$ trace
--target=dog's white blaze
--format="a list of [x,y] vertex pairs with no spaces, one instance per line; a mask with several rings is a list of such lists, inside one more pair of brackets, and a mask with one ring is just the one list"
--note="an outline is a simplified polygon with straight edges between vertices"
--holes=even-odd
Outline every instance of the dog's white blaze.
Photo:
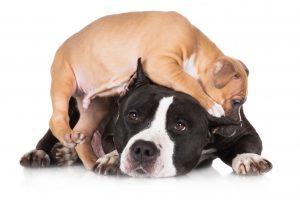
[[132,176],[137,175],[133,172],[132,174],[127,172],[126,165],[127,159],[130,155],[130,148],[137,140],[152,141],[160,151],[160,154],[156,161],[153,172],[150,175],[153,177],[165,177],[172,176],[176,175],[176,169],[173,163],[174,142],[170,138],[167,132],[166,127],[166,122],[167,112],[169,107],[173,101],[173,97],[165,97],[160,100],[159,105],[155,114],[154,120],[152,122],[149,128],[143,130],[134,136],[130,139],[125,147],[121,156],[120,169],[125,173]]
[[183,66],[183,70],[188,74],[193,77],[193,78],[198,80],[199,79],[199,75],[197,74],[196,67],[194,63],[195,54],[193,54],[190,58],[184,61]]

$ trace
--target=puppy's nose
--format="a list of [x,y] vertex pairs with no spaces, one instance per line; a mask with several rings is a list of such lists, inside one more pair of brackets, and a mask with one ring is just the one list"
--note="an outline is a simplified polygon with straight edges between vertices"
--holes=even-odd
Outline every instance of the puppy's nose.
[[159,151],[154,143],[152,142],[140,140],[138,140],[131,146],[130,151],[131,149],[131,154],[135,161],[141,162],[145,162],[150,161],[156,158],[159,152]]

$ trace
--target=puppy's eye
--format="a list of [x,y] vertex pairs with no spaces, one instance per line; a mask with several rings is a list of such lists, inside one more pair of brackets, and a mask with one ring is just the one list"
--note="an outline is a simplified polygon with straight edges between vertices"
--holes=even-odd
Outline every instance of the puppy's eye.
[[242,101],[238,99],[234,99],[234,101],[233,99],[231,103],[233,108],[237,108],[241,106],[242,105]]
[[184,122],[180,121],[178,121],[175,126],[174,129],[178,131],[185,131],[186,129],[186,124]]
[[138,113],[135,111],[130,111],[128,114],[128,118],[131,120],[136,121],[138,120]]
[[237,73],[234,75],[235,80],[236,79],[240,79],[241,75]]

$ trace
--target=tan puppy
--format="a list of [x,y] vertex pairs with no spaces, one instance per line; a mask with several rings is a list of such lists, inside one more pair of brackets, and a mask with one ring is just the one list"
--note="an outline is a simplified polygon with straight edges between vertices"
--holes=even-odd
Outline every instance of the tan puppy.
[[[91,169],[96,159],[90,147],[91,135],[107,112],[109,101],[106,97],[119,94],[124,91],[129,80],[136,70],[137,59],[142,56],[145,71],[155,83],[186,93],[196,98],[209,113],[215,116],[220,116],[231,113],[236,105],[240,104],[245,100],[247,92],[247,75],[242,63],[237,60],[226,56],[200,31],[190,23],[187,19],[175,12],[136,12],[108,16],[98,19],[64,42],[55,55],[51,70],[52,79],[51,90],[53,113],[50,123],[50,127],[54,135],[63,143],[68,146],[75,146],[79,156],[87,169]],[[80,119],[72,131],[68,122],[68,103],[71,96],[77,97]],[[86,139],[88,141],[81,145]]]

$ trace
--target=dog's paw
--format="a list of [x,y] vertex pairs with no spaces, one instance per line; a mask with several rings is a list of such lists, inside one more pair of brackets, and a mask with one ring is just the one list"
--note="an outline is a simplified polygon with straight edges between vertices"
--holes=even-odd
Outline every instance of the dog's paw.
[[95,164],[93,168],[93,170],[96,174],[101,175],[99,174],[106,175],[118,175],[120,174],[120,170],[119,165],[120,157],[117,151],[115,150],[110,153],[106,154],[98,159]]
[[235,173],[239,175],[257,175],[268,172],[269,171],[272,169],[272,163],[265,159],[259,155],[251,153],[243,153],[245,154],[240,154],[235,157],[232,162],[232,167]]
[[77,153],[76,152],[75,148],[70,148],[65,146],[58,142],[53,147],[50,153],[52,158],[53,162],[59,166],[69,166],[73,164],[77,161],[78,157]]
[[33,150],[28,153],[27,153],[21,157],[20,162],[20,163],[23,167],[36,168],[44,168],[49,166],[50,164],[50,158],[48,154],[45,151],[41,150]]
[[63,145],[70,148],[74,148],[77,144],[81,144],[84,143],[86,138],[84,134],[79,132],[74,132],[66,134],[65,134],[63,142]]
[[208,113],[213,116],[216,117],[218,117],[225,116],[225,112],[223,108],[220,104],[215,103],[208,109]]

